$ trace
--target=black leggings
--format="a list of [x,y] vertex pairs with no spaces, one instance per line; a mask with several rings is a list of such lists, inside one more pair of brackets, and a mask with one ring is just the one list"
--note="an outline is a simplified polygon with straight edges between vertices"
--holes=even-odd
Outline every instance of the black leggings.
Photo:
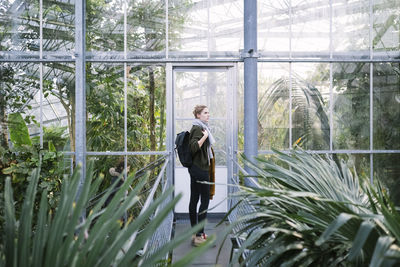
[[[199,222],[205,220],[207,216],[206,210],[208,209],[210,197],[210,185],[206,184],[198,183],[199,180],[191,175],[191,191],[189,207],[189,211],[191,226],[195,226]],[[197,206],[200,196],[201,198],[201,202],[198,214],[197,212]],[[205,232],[203,227],[196,235],[200,235]]]

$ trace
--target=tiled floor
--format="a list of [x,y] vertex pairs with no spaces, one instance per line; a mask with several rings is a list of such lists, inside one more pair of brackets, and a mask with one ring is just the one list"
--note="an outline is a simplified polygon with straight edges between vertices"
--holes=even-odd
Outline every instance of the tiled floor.
[[[220,267],[228,266],[232,246],[229,238],[228,237],[224,243],[216,265],[216,257],[223,240],[222,231],[229,222],[225,222],[216,228],[216,226],[220,221],[216,219],[212,220],[212,219],[207,222],[205,229],[205,232],[209,235],[216,234],[216,246],[211,248],[200,256],[194,260],[190,266],[198,267],[213,266],[222,266]],[[185,255],[193,248],[191,244],[191,240],[187,240],[181,244],[178,248],[174,249],[172,258],[172,262],[175,262]],[[175,224],[175,235],[183,234],[190,226],[189,220],[178,220]]]

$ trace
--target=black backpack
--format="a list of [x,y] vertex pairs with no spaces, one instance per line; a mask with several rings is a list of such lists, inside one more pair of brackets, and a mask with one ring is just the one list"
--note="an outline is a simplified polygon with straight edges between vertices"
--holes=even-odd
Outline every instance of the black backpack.
[[192,165],[192,158],[189,145],[189,132],[187,131],[183,131],[179,133],[178,133],[176,137],[175,144],[176,145],[175,150],[176,150],[179,157],[179,159],[181,163],[184,167],[191,167]]

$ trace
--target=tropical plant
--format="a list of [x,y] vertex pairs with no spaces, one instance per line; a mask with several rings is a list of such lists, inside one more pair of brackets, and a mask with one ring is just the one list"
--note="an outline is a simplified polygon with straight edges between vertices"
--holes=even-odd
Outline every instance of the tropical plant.
[[259,181],[263,181],[259,187],[242,187],[237,196],[243,204],[249,203],[254,207],[254,211],[241,218],[232,227],[240,224],[245,225],[235,233],[236,237],[242,238],[243,243],[233,262],[237,262],[239,255],[246,250],[251,250],[242,263],[251,266],[258,264],[265,266],[375,266],[392,266],[400,263],[400,217],[399,208],[394,206],[385,189],[378,183],[372,184],[366,179],[353,176],[346,164],[337,164],[329,155],[325,158],[296,149],[287,154],[275,150],[275,158],[281,162],[281,166],[263,158],[258,158],[256,163],[245,161],[257,174]]
[[[92,180],[93,164],[89,163],[82,189],[78,195],[80,171],[76,168],[71,178],[63,181],[60,202],[55,213],[49,212],[46,196],[46,190],[42,191],[38,214],[33,213],[40,168],[33,171],[31,175],[20,217],[16,219],[11,180],[7,178],[4,193],[5,227],[4,235],[0,242],[0,266],[154,266],[165,266],[169,263],[161,258],[183,241],[187,239],[200,228],[201,224],[181,236],[158,248],[150,256],[148,250],[142,251],[143,247],[180,199],[180,195],[168,202],[164,208],[155,213],[158,206],[162,203],[172,194],[173,188],[167,189],[154,200],[151,205],[136,218],[130,218],[125,224],[121,225],[121,217],[126,210],[137,204],[141,197],[138,193],[147,182],[147,178],[142,179],[132,191],[125,195],[135,175],[128,177],[105,208],[104,203],[116,185],[118,181],[114,183],[112,188],[88,211],[89,201],[98,188],[101,179]],[[189,263],[195,256],[204,251],[213,243],[215,238],[210,238],[209,242],[188,254],[177,262],[175,266],[183,266]],[[135,233],[136,237],[129,247],[125,246],[128,241]]]
[[11,148],[5,147],[0,151],[0,190],[3,190],[6,177],[10,176],[14,190],[16,191],[15,200],[16,200],[17,214],[19,213],[24,194],[22,193],[27,189],[29,175],[33,170],[39,166],[39,162],[41,162],[41,174],[38,187],[47,189],[49,202],[52,209],[56,206],[61,187],[61,182],[63,175],[67,173],[70,164],[66,163],[64,155],[56,149],[62,149],[66,144],[66,139],[64,135],[65,127],[44,127],[43,148],[40,147],[39,137],[30,137],[27,126],[25,121],[20,113],[13,113],[8,115],[8,124],[10,139],[13,145]]
[[[291,80],[287,77],[283,77],[275,81],[261,96],[259,100],[259,110],[258,114],[259,126],[259,145],[263,145],[268,139],[269,145],[278,143],[284,145],[284,147],[289,147],[289,133],[288,129],[280,129],[278,133],[272,132],[270,128],[263,128],[263,123],[272,120],[269,116],[273,110],[284,105],[277,105],[278,101],[288,102],[289,95],[288,92],[292,89],[293,121],[293,140],[303,137],[303,147],[309,149],[326,149],[329,145],[329,126],[328,113],[325,106],[326,104],[320,91],[312,84],[293,73]],[[287,114],[289,109],[287,104],[285,109],[279,110],[279,114]],[[278,119],[285,120],[285,116],[282,116]]]

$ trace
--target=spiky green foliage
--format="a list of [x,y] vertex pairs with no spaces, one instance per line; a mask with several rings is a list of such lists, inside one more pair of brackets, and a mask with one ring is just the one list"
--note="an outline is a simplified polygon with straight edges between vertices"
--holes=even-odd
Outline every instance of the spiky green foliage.
[[400,215],[384,189],[378,184],[374,185],[367,180],[353,175],[346,164],[338,164],[328,156],[324,158],[297,149],[288,154],[275,151],[275,159],[284,164],[276,165],[272,159],[268,160],[259,157],[255,164],[247,162],[258,175],[261,186],[258,188],[244,187],[239,194],[240,199],[247,199],[254,206],[255,211],[238,220],[246,226],[236,233],[239,238],[245,235],[244,242],[234,262],[238,260],[240,254],[249,248],[251,253],[242,263],[251,266],[258,264],[265,266],[391,266],[400,264]]
[[[93,164],[89,163],[85,181],[77,199],[80,172],[77,168],[70,179],[64,179],[59,204],[54,214],[50,213],[45,189],[42,193],[37,214],[34,214],[35,199],[40,172],[38,168],[31,174],[20,217],[16,219],[11,182],[7,177],[4,193],[4,212],[5,230],[0,242],[0,266],[155,266],[164,266],[169,264],[162,258],[203,226],[200,224],[178,238],[169,242],[157,249],[150,255],[142,249],[181,197],[180,195],[168,202],[162,210],[155,214],[156,208],[172,194],[173,187],[168,189],[154,200],[151,205],[136,218],[132,218],[122,226],[121,219],[125,211],[137,204],[140,198],[138,194],[149,179],[144,178],[126,195],[130,185],[135,176],[131,175],[118,190],[105,209],[104,204],[113,189],[109,190],[90,210],[86,210],[90,199],[95,194],[102,179],[92,179]],[[196,249],[176,263],[176,266],[182,266],[193,260],[195,256],[204,251],[215,241],[212,237],[203,247]],[[126,247],[127,241],[135,232],[139,233],[130,247]]]

